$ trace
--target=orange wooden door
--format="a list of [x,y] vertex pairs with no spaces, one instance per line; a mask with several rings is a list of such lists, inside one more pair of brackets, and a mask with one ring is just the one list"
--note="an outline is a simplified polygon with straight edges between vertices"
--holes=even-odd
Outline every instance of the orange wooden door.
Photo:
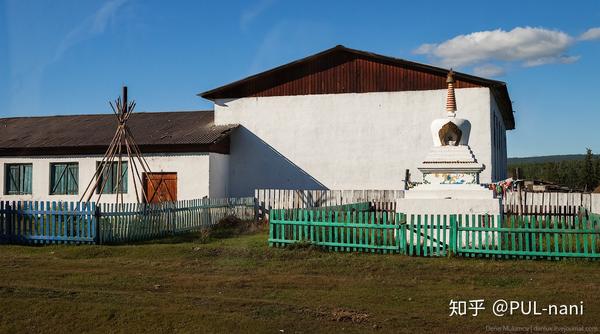
[[154,203],[170,201],[177,201],[177,173],[164,173],[144,173],[144,189],[148,203]]

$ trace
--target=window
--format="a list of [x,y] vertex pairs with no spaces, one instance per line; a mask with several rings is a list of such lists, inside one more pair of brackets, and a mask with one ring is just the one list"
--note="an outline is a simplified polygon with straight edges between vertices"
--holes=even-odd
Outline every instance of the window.
[[32,194],[32,164],[7,164],[5,170],[5,195],[13,195]]
[[[117,193],[117,186],[121,187],[120,188],[122,193],[127,193],[127,180],[128,164],[127,161],[121,162],[121,184],[119,185],[119,179],[118,175],[119,171],[119,162],[113,162],[105,167],[103,173],[99,176],[99,180],[98,185],[96,188],[96,192],[99,193],[102,188],[103,190],[103,194],[113,194]],[[101,168],[102,162],[98,162],[97,166]],[[105,164],[109,164],[106,161]]]
[[78,193],[78,163],[50,163],[50,195],[73,195]]

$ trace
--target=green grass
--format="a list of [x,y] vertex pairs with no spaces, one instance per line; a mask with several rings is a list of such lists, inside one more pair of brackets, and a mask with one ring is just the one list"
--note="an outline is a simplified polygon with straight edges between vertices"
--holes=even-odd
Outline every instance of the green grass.
[[[505,260],[450,258],[420,258],[397,255],[362,254],[326,252],[310,247],[297,247],[293,250],[268,248],[266,232],[236,236],[221,231],[217,236],[229,238],[219,239],[203,235],[179,237],[164,240],[160,243],[117,246],[50,246],[42,247],[0,246],[0,332],[74,332],[184,332],[287,333],[339,332],[460,333],[485,332],[486,325],[539,326],[600,326],[600,263],[581,260],[550,261]],[[584,316],[518,316],[498,318],[491,314],[491,302],[497,299],[537,300],[538,304],[561,304],[585,302]],[[449,318],[449,300],[486,299],[486,310],[478,317]]]

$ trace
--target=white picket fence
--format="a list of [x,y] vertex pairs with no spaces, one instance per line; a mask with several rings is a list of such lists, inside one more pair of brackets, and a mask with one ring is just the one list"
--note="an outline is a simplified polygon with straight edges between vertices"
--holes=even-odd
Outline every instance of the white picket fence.
[[[295,209],[334,206],[353,203],[364,202],[371,202],[378,208],[389,210],[394,210],[396,199],[404,198],[404,190],[301,190],[279,189],[257,189],[255,192],[260,214],[266,214],[272,209]],[[390,207],[393,203],[394,207]]]
[[583,207],[593,212],[597,212],[600,211],[600,194],[584,193],[576,192],[570,193],[548,192],[531,192],[521,191],[520,193],[516,191],[512,192],[508,192],[503,200],[503,206],[517,206],[521,205],[530,206],[569,206]]
[[[372,202],[380,209],[392,210],[396,207],[389,207],[390,203],[395,203],[396,199],[404,198],[404,190],[301,190],[279,189],[256,189],[255,194],[259,208],[259,214],[265,214],[271,209],[296,209],[331,206],[362,202]],[[520,195],[516,192],[508,192],[503,201],[504,208],[521,205],[528,206],[565,207],[583,207],[594,213],[600,213],[600,193],[568,193],[546,192],[528,192],[522,191]]]

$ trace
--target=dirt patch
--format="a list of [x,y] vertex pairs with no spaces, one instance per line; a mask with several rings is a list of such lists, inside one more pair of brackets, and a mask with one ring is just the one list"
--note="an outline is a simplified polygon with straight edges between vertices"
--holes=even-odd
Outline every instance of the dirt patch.
[[331,320],[339,322],[363,323],[367,322],[369,318],[369,314],[350,310],[340,309],[336,309],[331,312]]

